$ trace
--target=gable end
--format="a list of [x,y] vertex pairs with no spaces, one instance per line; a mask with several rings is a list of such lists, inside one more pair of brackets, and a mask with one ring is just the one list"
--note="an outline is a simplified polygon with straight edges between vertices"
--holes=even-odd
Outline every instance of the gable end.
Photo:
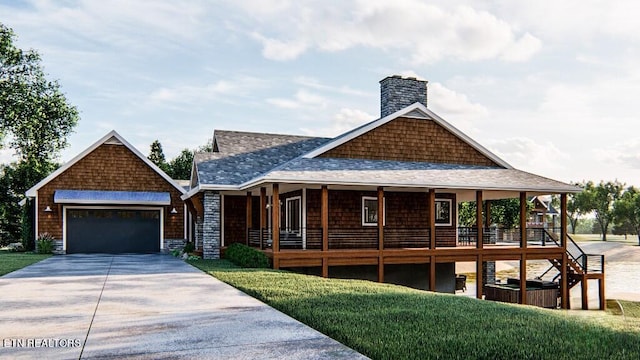
[[494,161],[435,121],[404,116],[395,119],[360,135],[317,156],[328,158],[346,158],[376,160],[409,161],[473,165],[502,167]]

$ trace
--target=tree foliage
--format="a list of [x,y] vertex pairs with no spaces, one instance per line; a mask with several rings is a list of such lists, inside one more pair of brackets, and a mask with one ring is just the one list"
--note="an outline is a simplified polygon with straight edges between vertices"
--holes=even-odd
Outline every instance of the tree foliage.
[[[589,202],[589,198],[590,194],[587,192],[581,192],[577,193],[568,195],[567,204],[567,216],[569,223],[571,227],[572,234],[575,234],[577,229],[579,225],[578,223],[584,215],[588,214],[592,211],[591,206]],[[584,182],[577,182],[573,184],[584,189],[587,183]]]
[[148,156],[148,159],[157,166],[165,172],[168,172],[169,166],[166,161],[162,146],[159,140],[155,140],[150,146],[150,152]]
[[[498,224],[502,227],[510,229],[515,227],[519,223],[520,215],[520,203],[519,199],[501,199],[497,200],[491,200],[490,202],[491,224]],[[470,202],[461,202],[458,208],[458,218],[460,226],[475,226],[476,222],[476,204],[475,200]],[[527,202],[527,211],[530,211],[532,207],[531,203]],[[486,215],[483,211],[483,222]],[[483,204],[483,207],[486,206],[486,200]]]
[[15,35],[11,29],[0,23],[0,134],[3,147],[6,139],[9,138],[9,145],[16,153],[20,161],[26,161],[44,166],[46,162],[53,162],[61,150],[68,145],[67,138],[75,127],[79,118],[77,109],[68,102],[57,81],[48,81],[41,65],[39,55],[35,50],[23,51],[14,45]]
[[9,242],[17,241],[20,237],[21,232],[27,233],[21,223],[21,212],[18,202],[24,198],[24,192],[41,180],[57,167],[56,161],[60,151],[68,145],[67,139],[79,119],[78,110],[68,102],[57,81],[48,80],[40,63],[41,59],[39,54],[33,50],[24,51],[16,47],[14,43],[16,36],[10,28],[0,22],[0,147],[7,146],[13,150],[17,158],[15,163],[0,165],[0,183],[3,191],[0,191],[0,241]]
[[614,204],[622,195],[625,185],[616,180],[607,182],[601,181],[597,186],[591,181],[585,183],[584,190],[582,193],[585,198],[586,208],[594,213],[596,221],[598,224],[602,234],[602,240],[606,241],[607,234],[609,227],[615,220],[614,208]]
[[630,233],[638,235],[638,243],[640,246],[640,190],[630,185],[624,192],[613,204],[613,213],[615,220],[614,233],[622,234],[626,235]]
[[173,179],[190,179],[191,175],[192,166],[194,155],[194,153],[188,149],[183,149],[180,154],[170,161],[168,165],[168,175]]

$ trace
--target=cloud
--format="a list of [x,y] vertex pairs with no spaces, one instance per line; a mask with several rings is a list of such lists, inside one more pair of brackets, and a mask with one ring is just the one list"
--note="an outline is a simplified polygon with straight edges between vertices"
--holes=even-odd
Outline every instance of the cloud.
[[157,88],[147,95],[147,102],[154,104],[176,105],[185,104],[193,104],[227,100],[231,98],[238,98],[249,97],[252,92],[265,86],[266,82],[257,78],[245,76],[240,76],[235,78],[222,79],[205,85],[194,85],[188,84]]
[[292,98],[268,98],[266,102],[277,107],[287,109],[321,108],[327,107],[327,100],[323,97],[319,95],[315,94],[304,89],[299,89],[296,93]]
[[376,117],[358,109],[341,108],[338,113],[334,115],[333,119],[328,126],[320,128],[302,128],[301,131],[305,134],[312,136],[330,137],[334,137],[362,125],[375,119]]
[[397,51],[399,56],[413,64],[428,64],[451,58],[466,61],[490,59],[501,59],[507,61],[526,61],[541,49],[541,41],[529,32],[521,34],[511,25],[488,11],[476,10],[468,6],[449,8],[444,5],[435,5],[416,0],[385,1],[379,0],[356,0],[348,2],[335,3],[328,7],[325,2],[314,4],[295,2],[279,2],[278,8],[257,10],[246,2],[236,4],[247,16],[245,27],[248,35],[262,44],[262,55],[268,59],[280,61],[292,60],[311,50],[326,52],[342,51],[357,47],[378,49],[389,52]]
[[563,167],[563,163],[569,160],[570,156],[559,149],[550,141],[537,141],[527,137],[512,137],[510,138],[496,139],[492,140],[487,143],[488,147],[500,157],[504,159],[512,165],[518,168],[522,168],[531,169],[535,172],[548,173],[550,169],[559,169]]
[[599,147],[593,150],[594,157],[599,161],[603,163],[611,163],[630,169],[640,170],[640,138],[637,137],[603,147]]

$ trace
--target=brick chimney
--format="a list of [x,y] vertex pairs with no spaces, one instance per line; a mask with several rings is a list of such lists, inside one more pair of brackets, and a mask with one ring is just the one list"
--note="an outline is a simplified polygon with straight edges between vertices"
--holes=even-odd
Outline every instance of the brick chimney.
[[399,75],[392,75],[380,81],[381,89],[380,96],[381,113],[380,117],[382,118],[417,102],[427,106],[427,80],[418,80],[414,77],[410,77],[404,78]]

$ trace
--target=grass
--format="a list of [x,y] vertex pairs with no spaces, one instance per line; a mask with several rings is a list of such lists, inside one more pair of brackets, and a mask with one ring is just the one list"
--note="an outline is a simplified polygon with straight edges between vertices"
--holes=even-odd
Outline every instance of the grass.
[[[633,245],[638,245],[638,239],[637,235],[628,235],[626,239],[624,235],[619,235],[607,234],[607,242],[618,242]],[[574,240],[578,242],[589,241],[602,241],[602,235],[598,234],[569,234]]]
[[640,319],[640,302],[629,301],[625,300],[607,299],[606,304],[607,312],[613,315],[621,315],[627,318],[631,318]]
[[259,269],[241,269],[223,260],[203,260],[190,262],[197,267],[356,350],[374,359],[429,359],[433,358],[522,359],[640,359],[640,325],[602,312],[585,312],[586,316],[571,312],[549,310],[484,301],[444,294],[436,294],[404,287],[356,280],[325,279],[282,271]]
[[26,252],[18,252],[0,251],[0,276],[4,275],[27,266],[45,259],[52,255],[46,254],[37,254]]

